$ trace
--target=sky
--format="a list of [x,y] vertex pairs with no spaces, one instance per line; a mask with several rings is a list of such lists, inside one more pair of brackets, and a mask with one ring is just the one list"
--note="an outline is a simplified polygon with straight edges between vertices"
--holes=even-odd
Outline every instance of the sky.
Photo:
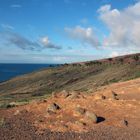
[[0,63],[50,63],[48,64],[57,63],[68,63],[93,60],[99,59],[140,52],[140,0],[0,0]]

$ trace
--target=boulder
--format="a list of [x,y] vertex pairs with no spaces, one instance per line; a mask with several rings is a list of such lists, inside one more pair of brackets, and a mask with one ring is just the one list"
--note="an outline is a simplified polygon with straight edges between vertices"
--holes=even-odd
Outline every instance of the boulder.
[[88,111],[86,111],[85,115],[87,119],[93,122],[93,123],[97,123],[98,119],[96,114],[92,112]]
[[80,127],[86,126],[86,123],[85,123],[81,121],[75,121],[75,124],[79,126]]
[[75,99],[79,98],[80,93],[78,92],[73,91],[69,93],[68,99]]
[[81,115],[85,114],[86,110],[85,109],[80,107],[76,107],[75,109],[76,113],[79,113],[77,114]]
[[69,92],[68,92],[65,90],[64,90],[60,92],[60,95],[65,98],[66,98],[70,95]]
[[55,111],[60,109],[59,105],[55,104],[57,103],[53,103],[49,105],[47,110],[50,111],[55,112]]
[[63,91],[56,93],[58,92],[52,92],[52,97],[55,98],[61,97],[66,98],[70,95],[69,92],[65,91],[67,90],[61,90]]
[[18,115],[20,112],[21,111],[17,110],[14,112],[14,115]]
[[57,97],[57,93],[56,92],[52,92],[52,94],[51,94],[53,98],[56,98]]
[[112,98],[112,99],[117,100],[118,100],[117,94],[116,93],[112,91],[112,96],[111,94]]
[[124,119],[122,120],[120,121],[122,122],[120,122],[122,126],[128,126],[128,121]]
[[96,94],[95,96],[94,94],[94,99],[97,100],[103,100],[107,98],[105,96],[100,94]]

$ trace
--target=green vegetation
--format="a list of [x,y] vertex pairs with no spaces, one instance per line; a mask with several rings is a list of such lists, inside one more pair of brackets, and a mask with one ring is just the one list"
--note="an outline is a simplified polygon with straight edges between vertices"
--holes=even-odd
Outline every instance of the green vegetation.
[[39,71],[28,74],[14,78],[8,81],[1,83],[0,84],[0,101],[1,107],[5,106],[6,108],[9,107],[9,103],[14,102],[19,105],[26,104],[32,101],[33,100],[38,100],[48,98],[51,94],[53,92],[59,92],[63,90],[70,91],[81,91],[89,94],[92,88],[92,93],[97,90],[102,86],[121,81],[124,81],[140,77],[140,54],[135,54],[133,55],[129,55],[115,58],[111,58],[97,61],[92,61],[79,63],[69,64],[60,65],[59,67],[53,68],[44,69]]

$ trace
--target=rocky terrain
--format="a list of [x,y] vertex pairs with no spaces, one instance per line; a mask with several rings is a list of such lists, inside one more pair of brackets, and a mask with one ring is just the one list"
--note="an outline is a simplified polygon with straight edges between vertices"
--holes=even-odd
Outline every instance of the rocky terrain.
[[51,68],[45,69],[28,74],[17,77],[5,82],[1,83],[0,84],[0,107],[3,108],[8,107],[9,103],[14,102],[19,105],[28,103],[33,100],[35,99],[39,99],[48,97],[53,92],[59,92],[63,90],[83,92],[86,93],[91,93],[97,91],[100,87],[121,81],[126,81],[132,79],[134,79],[140,77],[140,54],[131,54],[133,55],[129,55],[113,58],[111,58],[93,61],[77,63],[70,64],[66,64],[59,66],[56,68]]
[[91,94],[87,94],[84,92],[74,91],[70,91],[62,90],[64,91],[54,93],[48,98],[30,102],[30,104],[21,106],[15,106],[14,108],[4,109],[0,109],[0,140],[12,140],[10,139],[18,140],[31,140],[36,139],[41,140],[69,140],[73,139],[74,140],[107,140],[111,139],[116,140],[140,140],[140,78],[137,79],[131,80],[124,82],[120,82],[100,87],[96,92],[91,90]]

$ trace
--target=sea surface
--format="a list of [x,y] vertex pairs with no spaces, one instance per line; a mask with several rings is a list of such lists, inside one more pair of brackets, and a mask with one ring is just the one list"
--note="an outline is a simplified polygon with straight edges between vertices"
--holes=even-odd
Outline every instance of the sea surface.
[[59,65],[55,64],[0,64],[0,82],[2,82],[10,79],[17,76],[29,73],[35,71],[46,68],[51,67],[55,67]]

